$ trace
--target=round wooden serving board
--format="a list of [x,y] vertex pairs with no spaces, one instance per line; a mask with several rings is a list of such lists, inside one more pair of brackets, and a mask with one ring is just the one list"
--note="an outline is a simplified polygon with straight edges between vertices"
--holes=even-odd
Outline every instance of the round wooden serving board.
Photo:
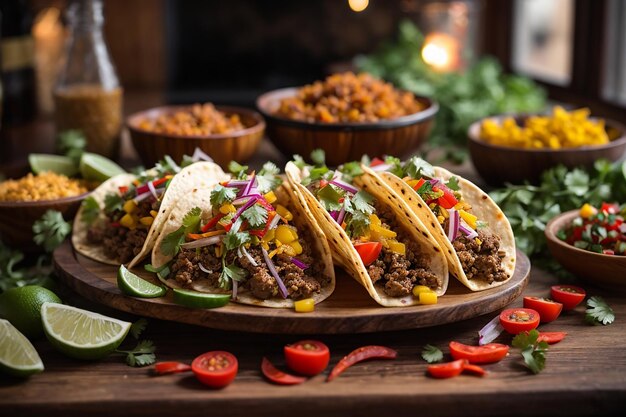
[[[480,292],[471,292],[452,276],[445,296],[440,297],[436,305],[422,305],[392,308],[379,306],[360,285],[340,269],[336,269],[337,277],[336,289],[328,299],[317,305],[314,312],[304,314],[288,309],[274,309],[230,303],[226,306],[215,309],[192,309],[173,303],[170,290],[165,297],[152,299],[127,296],[120,292],[116,284],[117,267],[96,262],[74,252],[71,243],[67,242],[54,251],[54,265],[60,277],[67,285],[86,298],[119,310],[143,316],[198,325],[216,329],[264,333],[299,334],[332,334],[377,332],[427,327],[464,320],[495,311],[507,305],[520,295],[527,284],[530,270],[530,260],[521,252],[517,250],[517,265],[513,278],[504,285]],[[154,275],[137,268],[133,272],[156,284],[160,284]]]

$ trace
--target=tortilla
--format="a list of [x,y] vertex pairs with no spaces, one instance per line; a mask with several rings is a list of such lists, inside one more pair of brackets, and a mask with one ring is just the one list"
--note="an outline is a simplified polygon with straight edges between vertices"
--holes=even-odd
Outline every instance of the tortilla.
[[[184,168],[173,177],[165,193],[160,205],[159,211],[148,231],[148,235],[140,252],[128,263],[128,268],[132,268],[144,259],[151,251],[157,239],[159,233],[164,223],[167,219],[176,201],[194,188],[201,188],[210,187],[229,178],[217,164],[210,162],[196,162]],[[119,261],[105,256],[100,244],[89,244],[87,235],[90,225],[80,220],[84,209],[82,204],[74,220],[72,240],[75,250],[83,255],[103,263],[114,265],[120,265]],[[104,200],[106,195],[117,191],[119,187],[128,185],[137,178],[134,174],[121,174],[106,181],[90,194],[96,201],[100,207],[104,207]],[[107,220],[102,209],[97,220]]]
[[[287,181],[273,192],[277,198],[276,204],[280,204],[286,208],[293,214],[293,220],[289,221],[296,226],[298,230],[308,230],[307,234],[312,240],[310,244],[313,258],[322,265],[322,282],[327,282],[327,285],[321,287],[320,292],[312,295],[315,305],[331,295],[335,287],[335,276],[331,253],[323,232],[307,207],[302,205],[300,201],[294,194]],[[210,197],[212,189],[204,189],[193,190],[178,201],[171,211],[159,235],[152,252],[152,264],[155,268],[159,268],[172,260],[173,256],[165,256],[160,249],[166,236],[178,229],[185,214],[195,207],[202,208],[201,219],[206,222],[212,215]],[[264,300],[256,298],[245,287],[239,286],[237,297],[234,301],[243,304],[274,308],[294,308],[294,300],[277,297]],[[192,283],[191,288],[199,292],[212,293],[225,293],[225,291],[210,284],[208,280],[197,280]],[[174,279],[170,278],[161,280],[171,288],[182,288]]]
[[[331,249],[334,262],[348,272],[357,282],[363,286],[374,300],[381,305],[389,307],[414,305],[419,303],[417,298],[412,295],[401,297],[392,297],[388,295],[378,286],[374,285],[362,260],[345,231],[330,215],[322,206],[317,199],[300,181],[307,174],[293,163],[289,162],[285,169],[291,185],[302,203],[307,205],[324,232]],[[397,196],[390,187],[381,180],[370,170],[366,168],[365,173],[353,180],[356,185],[376,198],[380,204],[387,206],[396,215],[406,234],[415,241],[420,243],[421,249],[430,259],[429,269],[439,277],[439,284],[435,292],[439,297],[446,292],[448,284],[448,269],[446,260],[438,243],[404,201]]]
[[398,196],[404,200],[418,216],[443,249],[448,262],[449,271],[463,284],[472,291],[479,291],[503,285],[512,277],[515,270],[516,258],[514,235],[510,224],[503,212],[491,198],[475,184],[441,167],[434,167],[436,177],[446,183],[453,176],[458,177],[458,183],[464,199],[472,206],[471,212],[481,220],[486,221],[488,231],[500,237],[500,250],[504,251],[505,255],[502,259],[502,266],[509,279],[490,283],[479,277],[468,278],[463,268],[460,260],[446,233],[433,212],[415,190],[400,178],[389,172],[377,173],[395,192]]

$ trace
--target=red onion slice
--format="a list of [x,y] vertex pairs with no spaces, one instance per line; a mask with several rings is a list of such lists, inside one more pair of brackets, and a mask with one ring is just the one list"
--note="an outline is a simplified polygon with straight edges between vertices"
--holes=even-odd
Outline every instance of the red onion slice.
[[244,196],[246,196],[251,193],[250,192],[251,188],[255,185],[256,179],[256,173],[252,173],[251,177],[242,194]]
[[358,193],[359,189],[353,186],[354,185],[349,184],[344,181],[336,178],[328,182],[344,190],[353,194],[354,194]]
[[184,243],[180,246],[183,248],[190,249],[213,245],[221,242],[223,235],[219,235],[217,236],[213,236],[192,241]]
[[283,298],[288,298],[288,292],[283,282],[279,276],[273,263],[266,250],[262,247],[261,249],[267,266],[270,272],[276,281],[280,291]]
[[245,195],[238,198],[234,200],[232,204],[236,206],[239,205],[249,202],[251,198],[255,200],[255,201],[263,197],[259,194],[248,194],[250,195]]
[[291,260],[291,262],[299,268],[303,270],[307,269],[310,266],[305,263],[301,261],[294,257],[292,257]]
[[198,147],[196,147],[192,156],[192,161],[195,162],[201,161],[214,162],[214,160]]
[[147,191],[143,193],[133,198],[133,200],[136,202],[134,203],[138,203],[142,201],[151,196],[151,192]]
[[345,208],[343,205],[342,208],[339,213],[336,219],[336,222],[340,225],[341,225],[344,219],[346,214]]
[[466,235],[467,239],[471,240],[472,239],[476,238],[479,234],[473,229],[467,225],[463,219],[461,219],[459,227],[460,231]]
[[236,221],[243,212],[249,208],[254,204],[255,204],[258,199],[258,197],[251,196],[245,204],[239,208],[233,217],[232,222]]
[[452,209],[448,209],[449,217],[449,224],[447,236],[451,243],[457,238],[460,224],[460,214],[458,210]]
[[198,266],[200,270],[208,274],[210,274],[214,272],[210,270],[205,267],[204,267],[202,263],[198,263]]
[[481,346],[490,343],[496,339],[504,330],[500,323],[499,315],[493,319],[486,324],[478,333],[479,337],[479,345]]

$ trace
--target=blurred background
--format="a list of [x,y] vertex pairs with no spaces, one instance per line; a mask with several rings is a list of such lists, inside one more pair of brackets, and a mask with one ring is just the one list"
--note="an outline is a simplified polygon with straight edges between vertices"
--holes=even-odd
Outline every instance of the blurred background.
[[[311,1],[195,0],[107,0],[103,2],[104,41],[124,96],[124,114],[159,104],[208,102],[253,107],[258,94],[280,87],[303,85],[341,70],[368,70],[407,90],[433,96],[443,104],[443,116],[463,134],[470,122],[489,113],[540,109],[546,99],[590,108],[595,115],[625,120],[626,95],[626,2],[619,0],[478,0],[456,1],[382,0],[315,0]],[[53,151],[55,99],[54,90],[68,57],[64,44],[74,29],[65,12],[71,2],[64,0],[0,0],[2,17],[1,38],[2,97],[1,155],[4,168],[23,160],[29,152]],[[462,139],[454,140],[454,127],[439,132],[435,126],[434,142],[461,145]],[[476,96],[489,94],[489,100],[477,101]]]

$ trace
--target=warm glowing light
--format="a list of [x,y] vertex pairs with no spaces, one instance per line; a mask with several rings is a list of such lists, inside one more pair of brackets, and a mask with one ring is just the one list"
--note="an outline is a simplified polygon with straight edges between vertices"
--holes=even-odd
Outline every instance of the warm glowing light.
[[425,62],[436,70],[441,71],[448,71],[453,70],[457,67],[459,58],[459,46],[457,40],[451,36],[443,33],[432,33],[427,36],[424,43],[421,54]]
[[363,11],[367,8],[369,4],[369,0],[348,0],[348,3],[351,10],[355,12],[359,12]]

